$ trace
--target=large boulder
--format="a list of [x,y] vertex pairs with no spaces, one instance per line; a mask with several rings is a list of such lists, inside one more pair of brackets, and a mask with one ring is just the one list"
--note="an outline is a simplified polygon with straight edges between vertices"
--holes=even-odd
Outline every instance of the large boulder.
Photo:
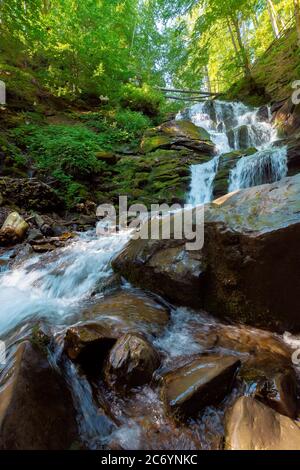
[[232,408],[226,415],[225,443],[226,449],[231,450],[300,450],[300,428],[299,423],[294,421],[287,417],[280,414],[254,399],[247,397],[242,397],[237,400]]
[[237,357],[229,356],[224,356],[213,355],[209,356],[202,356],[183,366],[166,374],[162,378],[162,397],[167,413],[171,415],[177,420],[195,415],[206,406],[218,404],[226,395],[231,389],[240,362]]
[[268,106],[266,105],[262,105],[258,110],[256,114],[257,119],[262,122],[269,122],[270,120],[270,111]]
[[22,242],[25,237],[27,231],[28,231],[29,227],[28,223],[16,212],[11,212],[0,229],[0,245],[13,245],[17,243]]
[[30,210],[37,210],[41,212],[46,212],[59,211],[63,206],[63,201],[58,196],[56,192],[48,185],[34,178],[31,179],[27,178],[18,178],[0,177],[0,193],[2,196],[2,204],[16,206],[23,209]]
[[176,303],[196,307],[204,304],[204,295],[206,271],[206,265],[201,252],[189,251],[185,249],[186,240],[143,240],[139,239],[130,242],[116,259],[113,260],[113,268],[134,284],[141,286],[159,294]]
[[150,382],[154,372],[160,366],[160,359],[158,353],[144,337],[136,334],[128,333],[120,338],[110,352],[105,369],[105,375],[106,381],[112,388],[121,389],[125,389],[143,385]]
[[15,355],[13,367],[8,375],[4,369],[0,382],[0,449],[5,450],[68,450],[78,438],[75,412],[71,395],[60,375],[52,368],[45,355],[28,342],[24,342],[19,345]]
[[177,121],[173,120],[162,124],[162,125],[156,128],[146,131],[142,140],[140,149],[142,153],[149,153],[159,149],[179,149],[186,148],[205,155],[213,155],[215,152],[214,144],[210,141],[210,136],[205,129],[195,126],[192,122],[181,120]]
[[234,129],[230,129],[227,133],[229,144],[231,148],[237,148],[244,149],[244,150],[250,147],[250,143],[249,134],[250,130],[249,126],[245,125],[243,125],[239,127]]
[[236,321],[280,330],[300,330],[300,318],[298,314],[300,307],[300,253],[298,247],[300,231],[300,174],[278,182],[238,191],[207,205],[205,213],[205,243],[201,250],[189,251],[185,248],[187,240],[174,240],[174,237],[169,240],[132,240],[123,251],[113,262],[114,269],[135,284],[152,290],[179,304],[201,308],[221,317],[229,317]]

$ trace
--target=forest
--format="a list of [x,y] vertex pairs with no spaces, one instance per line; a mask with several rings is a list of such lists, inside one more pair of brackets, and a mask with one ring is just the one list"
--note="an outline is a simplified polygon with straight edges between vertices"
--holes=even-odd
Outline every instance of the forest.
[[[86,451],[158,451],[248,450],[300,450],[300,250],[300,0],[0,0],[0,464],[7,450]],[[122,205],[122,195],[131,207],[125,222],[110,217],[110,210],[117,213]],[[152,224],[159,229],[154,237]]]

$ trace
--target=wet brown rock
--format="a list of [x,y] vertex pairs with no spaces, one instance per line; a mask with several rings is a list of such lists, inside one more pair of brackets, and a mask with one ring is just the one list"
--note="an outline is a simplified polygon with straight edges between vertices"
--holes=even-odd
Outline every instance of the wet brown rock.
[[289,136],[294,134],[300,130],[300,106],[293,103],[291,97],[282,103],[280,103],[280,107],[276,111],[273,116],[273,120],[276,126],[281,134]]
[[118,257],[113,260],[113,268],[132,283],[143,287],[153,291],[172,301],[182,305],[188,305],[196,308],[203,304],[203,294],[204,290],[206,265],[201,252],[185,250],[185,240],[163,240],[159,241],[151,239],[147,241],[143,240],[134,240],[129,243]]
[[54,244],[46,243],[42,243],[44,244],[36,245],[32,245],[32,249],[37,253],[45,253],[50,252],[56,249],[56,247]]
[[151,381],[154,371],[159,367],[160,361],[158,353],[146,339],[139,335],[129,333],[120,338],[110,352],[105,368],[105,377],[108,384],[113,388],[119,389],[122,388],[126,389],[146,384]]
[[269,107],[265,105],[266,106],[261,106],[258,110],[256,115],[258,120],[262,122],[269,122],[270,118]]
[[247,385],[248,393],[272,408],[279,413],[288,416],[294,420],[297,416],[297,380],[295,371],[288,360],[280,356],[274,355],[266,353],[259,356],[254,356],[247,360],[240,370],[239,375]]
[[235,325],[217,324],[214,331],[218,338],[215,344],[220,347],[237,351],[243,353],[247,353],[261,355],[265,355],[268,353],[272,354],[276,357],[278,356],[282,361],[283,358],[290,362],[292,352],[290,348],[285,344],[280,336],[267,331],[242,325]]
[[119,338],[128,332],[145,333],[143,334],[154,335],[161,333],[169,320],[169,316],[167,310],[162,307],[149,297],[143,294],[135,294],[128,292],[121,292],[110,296],[86,310],[82,316],[88,320],[79,323],[69,328],[66,333],[65,340],[65,350],[68,356],[73,360],[91,360],[96,363],[100,364],[105,358],[108,352]]
[[93,305],[83,312],[83,317],[87,320],[98,322],[112,331],[115,336],[119,337],[125,333],[133,331],[142,333],[147,335],[156,336],[162,333],[169,321],[169,310],[161,305],[151,297],[137,290],[132,291],[124,291],[118,292]]
[[280,414],[256,400],[248,397],[242,397],[237,400],[232,408],[227,412],[226,419],[225,440],[226,449],[231,450],[300,450],[300,428],[298,423],[285,416]]
[[100,364],[104,360],[104,356],[114,344],[118,338],[118,334],[113,332],[112,330],[105,325],[98,323],[90,322],[88,323],[82,323],[69,328],[66,333],[64,347],[65,351],[70,359],[77,360],[85,362],[85,359],[90,359]]
[[0,405],[0,449],[5,450],[67,450],[78,437],[75,415],[71,396],[63,380],[57,372],[52,369],[46,357],[28,342],[21,343],[17,350],[13,367],[7,374],[3,373],[1,380]]
[[74,233],[65,232],[61,236],[55,237],[43,238],[39,239],[29,240],[29,242],[32,246],[32,248],[35,252],[39,253],[43,253],[50,252],[58,248],[64,247],[68,241],[69,241],[76,237]]
[[167,413],[171,415],[176,419],[192,416],[207,406],[218,404],[229,392],[232,386],[237,370],[240,365],[240,361],[236,357],[230,356],[224,356],[213,355],[209,356],[202,356],[194,360],[190,363],[176,370],[167,373],[162,379],[162,397]]

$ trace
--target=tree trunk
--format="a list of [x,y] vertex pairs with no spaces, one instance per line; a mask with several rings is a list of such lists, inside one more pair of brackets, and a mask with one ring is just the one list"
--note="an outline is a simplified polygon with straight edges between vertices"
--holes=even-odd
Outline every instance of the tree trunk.
[[[246,77],[251,78],[251,74],[250,63],[248,55],[242,39],[241,33],[238,20],[237,18],[232,16],[231,19],[233,25],[236,33],[237,41],[239,46],[240,52],[242,58],[245,75]],[[233,33],[232,36],[234,37]]]
[[240,54],[239,53],[237,44],[234,35],[230,22],[228,18],[227,21],[229,31],[233,45],[236,55],[239,61],[240,58]]
[[298,45],[300,48],[300,11],[299,0],[294,0],[294,7],[295,17],[296,25],[298,40]]
[[205,66],[205,71],[206,77],[207,87],[208,93],[212,93],[211,81],[210,80],[209,71],[208,66]]
[[256,28],[260,27],[259,26],[259,22],[257,17],[255,13],[253,16],[253,23]]
[[279,36],[279,32],[278,19],[276,11],[273,3],[272,0],[267,0],[269,16],[270,16],[270,19],[275,38],[278,38]]

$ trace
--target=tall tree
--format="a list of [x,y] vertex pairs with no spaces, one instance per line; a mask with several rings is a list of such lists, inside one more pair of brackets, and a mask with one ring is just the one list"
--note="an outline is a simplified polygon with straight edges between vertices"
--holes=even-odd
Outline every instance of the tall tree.
[[271,23],[275,38],[278,38],[279,36],[279,30],[278,19],[276,11],[272,0],[267,0],[268,11],[269,13]]
[[297,32],[298,38],[298,45],[300,48],[300,7],[299,0],[293,0],[294,2],[294,10],[296,25]]

